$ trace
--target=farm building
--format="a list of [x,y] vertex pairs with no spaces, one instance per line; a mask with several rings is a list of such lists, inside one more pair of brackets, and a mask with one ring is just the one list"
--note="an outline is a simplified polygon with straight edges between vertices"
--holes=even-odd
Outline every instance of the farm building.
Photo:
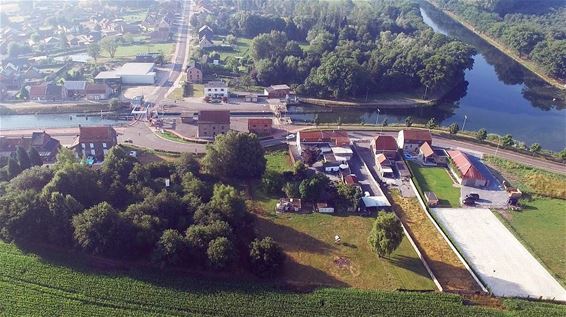
[[448,154],[453,164],[453,169],[458,178],[459,181],[462,185],[476,187],[484,187],[488,185],[488,181],[487,179],[474,164],[472,160],[468,156],[468,155],[458,150],[449,150]]

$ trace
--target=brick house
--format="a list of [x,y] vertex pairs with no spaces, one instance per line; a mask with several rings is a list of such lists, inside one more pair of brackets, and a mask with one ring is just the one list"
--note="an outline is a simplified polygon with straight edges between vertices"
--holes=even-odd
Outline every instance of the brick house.
[[86,98],[89,100],[104,100],[108,99],[112,92],[112,90],[107,84],[103,83],[87,83],[86,85],[85,92]]
[[114,128],[110,126],[97,126],[89,127],[79,126],[79,134],[75,139],[71,147],[78,157],[85,158],[93,157],[98,162],[104,161],[104,156],[107,154],[108,150],[117,144],[117,134]]
[[429,130],[408,129],[410,130],[400,130],[398,136],[397,141],[399,149],[411,153],[418,153],[419,147],[423,145],[426,142],[432,145],[432,136]]
[[200,83],[202,82],[202,78],[203,76],[202,71],[195,66],[189,66],[187,69],[187,81],[189,82],[196,83]]
[[230,130],[230,111],[224,110],[201,110],[198,114],[198,124],[197,122],[198,130],[197,137],[202,138],[214,139],[217,135],[225,133]]
[[268,98],[285,98],[290,92],[290,88],[289,86],[285,84],[280,84],[282,85],[273,85],[268,87],[264,89],[264,93],[267,97]]
[[34,86],[31,86],[29,94],[30,100],[43,101],[57,101],[64,100],[67,95],[67,91],[66,91],[65,87],[56,85],[51,83],[47,84],[42,84]]
[[272,119],[268,118],[250,118],[252,119],[248,119],[248,130],[250,133],[254,133],[259,136],[270,135],[272,132]]
[[392,160],[396,160],[398,155],[398,147],[397,142],[393,136],[382,135],[378,135],[378,136],[371,140],[371,147],[374,154],[376,156],[380,154],[384,154],[387,159]]

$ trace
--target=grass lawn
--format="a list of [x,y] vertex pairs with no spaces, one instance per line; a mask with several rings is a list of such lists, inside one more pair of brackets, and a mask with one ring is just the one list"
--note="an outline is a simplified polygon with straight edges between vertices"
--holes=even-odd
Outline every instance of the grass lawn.
[[146,18],[147,14],[147,10],[143,9],[139,9],[141,10],[132,10],[122,17],[126,23],[139,22],[141,22]]
[[204,85],[202,84],[192,84],[192,97],[203,97],[204,95]]
[[[150,43],[146,44],[131,45],[123,46],[119,46],[117,50],[114,59],[123,58],[132,58],[141,53],[154,52],[163,52],[166,61],[168,60],[173,53],[175,49],[175,43]],[[101,50],[101,57],[109,58],[107,51]]]
[[419,186],[423,192],[428,191],[434,192],[438,198],[440,206],[453,207],[460,207],[460,190],[454,183],[448,173],[447,169],[438,167],[422,167],[412,162],[409,162],[411,168],[418,183],[417,186]]
[[[251,44],[252,39],[244,38],[240,37],[238,38],[237,39],[237,47],[235,50],[229,51],[221,51],[217,52],[220,54],[220,59],[225,62],[227,57],[231,56],[234,57],[243,57],[249,55],[249,51]],[[211,50],[215,50],[212,47]]]
[[[278,198],[265,194],[257,184],[254,189],[254,198],[260,210],[256,226],[259,234],[272,236],[282,246],[289,257],[283,279],[289,282],[299,284],[316,284],[338,286],[348,286],[366,289],[383,289],[387,290],[404,289],[433,290],[435,286],[408,240],[404,239],[400,247],[387,259],[380,259],[370,250],[367,239],[375,218],[354,215],[338,216],[315,213],[309,214],[275,214],[274,209]],[[267,169],[281,172],[291,170],[291,164],[287,151],[282,150],[266,153]],[[339,235],[343,241],[339,245],[334,243],[334,235]]]
[[554,274],[565,286],[566,284],[566,239],[564,239],[566,232],[566,200],[539,197],[529,201],[522,201],[523,206],[523,210],[519,212],[511,212],[499,217],[505,223],[512,228],[520,239]]
[[159,136],[168,140],[169,140],[181,143],[189,143],[189,142],[168,131],[164,131],[163,133],[159,133],[158,131]]

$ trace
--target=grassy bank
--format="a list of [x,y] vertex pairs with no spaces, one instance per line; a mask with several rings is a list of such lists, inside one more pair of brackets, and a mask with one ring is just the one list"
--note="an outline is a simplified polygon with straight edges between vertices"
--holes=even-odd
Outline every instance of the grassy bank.
[[495,39],[483,33],[478,32],[470,23],[455,13],[450,11],[441,9],[433,0],[425,0],[429,3],[463,26],[467,29],[475,34],[503,53],[511,58],[523,66],[549,84],[561,90],[566,90],[566,85],[547,75],[535,62],[518,57],[519,55]]

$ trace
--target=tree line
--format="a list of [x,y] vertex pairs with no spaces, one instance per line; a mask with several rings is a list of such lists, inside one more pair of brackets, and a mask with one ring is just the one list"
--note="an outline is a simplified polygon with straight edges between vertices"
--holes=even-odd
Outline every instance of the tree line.
[[[70,150],[62,149],[52,167],[34,166],[24,170],[8,182],[0,183],[0,236],[2,240],[31,245],[45,243],[90,254],[120,259],[135,260],[149,259],[158,266],[165,267],[170,266],[211,270],[230,270],[241,266],[260,276],[269,276],[278,272],[284,262],[284,252],[270,237],[256,237],[254,230],[254,218],[247,210],[245,199],[238,189],[227,184],[233,177],[258,178],[266,167],[262,148],[254,135],[231,133],[220,147],[227,146],[236,153],[249,153],[247,157],[241,155],[238,160],[256,166],[256,170],[239,171],[237,175],[216,170],[218,155],[208,154],[200,161],[190,154],[184,155],[175,163],[162,161],[143,164],[132,157],[120,145],[111,149],[99,169],[95,170],[78,161]],[[263,160],[263,166],[254,164]]]
[[223,10],[215,16],[201,13],[190,22],[197,27],[207,24],[212,26],[218,34],[231,34],[241,37],[253,37],[250,52],[251,60],[241,59],[240,64],[248,68],[248,77],[256,83],[263,86],[280,83],[293,84],[299,93],[312,96],[340,98],[351,97],[363,97],[380,92],[424,90],[425,97],[446,92],[464,80],[464,70],[471,68],[473,64],[472,55],[476,53],[470,46],[436,33],[423,23],[417,2],[377,0],[363,2],[341,1],[274,1],[270,0],[244,1],[222,0],[215,3],[224,8],[241,8],[235,15]]
[[532,60],[540,66],[547,74],[560,80],[566,81],[566,7],[561,0],[536,1],[516,0],[478,0],[473,2],[461,0],[434,0],[443,8],[454,12],[473,25],[476,30],[497,39],[513,50],[523,58]]

